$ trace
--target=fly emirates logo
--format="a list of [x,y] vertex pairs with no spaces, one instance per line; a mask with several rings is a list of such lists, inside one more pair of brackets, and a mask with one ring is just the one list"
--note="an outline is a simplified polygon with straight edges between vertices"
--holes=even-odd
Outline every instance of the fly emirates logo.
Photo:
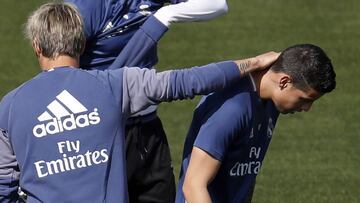
[[33,127],[33,132],[34,136],[39,138],[44,136],[56,134],[67,130],[68,131],[89,126],[98,124],[101,120],[97,111],[99,111],[95,108],[91,112],[66,90],[65,90],[55,97],[57,98],[47,106],[47,110],[43,113],[37,118],[41,123]]
[[[95,125],[99,124],[101,120],[97,108],[90,111],[73,96],[68,91],[64,90],[47,106],[47,109],[37,118],[40,123],[33,127],[33,133],[35,137],[40,138],[48,135],[52,135],[66,131],[70,131],[79,128],[83,128],[91,125]],[[58,149],[58,154],[54,153],[51,157],[50,160],[41,158],[41,154],[37,157],[38,159],[34,164],[38,177],[41,178],[61,173],[66,173],[69,171],[87,168],[90,170],[94,165],[107,164],[109,157],[107,148],[88,148],[88,142],[79,140],[64,140],[58,141],[54,147]],[[87,142],[82,146],[82,142]]]
[[232,176],[243,176],[253,174],[258,174],[262,164],[260,158],[259,160],[261,153],[261,147],[251,147],[250,150],[249,155],[249,159],[251,159],[254,161],[242,162],[236,162],[232,167],[229,172],[229,175]]

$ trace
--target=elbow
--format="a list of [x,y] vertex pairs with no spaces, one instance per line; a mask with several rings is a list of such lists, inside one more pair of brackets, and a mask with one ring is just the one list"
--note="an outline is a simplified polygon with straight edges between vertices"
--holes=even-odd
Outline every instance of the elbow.
[[215,9],[218,16],[226,14],[228,12],[228,8],[227,1],[225,0],[217,0],[217,1],[213,3],[214,7],[214,11]]
[[191,195],[191,191],[192,192],[194,191],[191,185],[192,184],[187,181],[185,181],[182,188],[182,191],[186,200],[188,200]]
[[195,200],[198,200],[199,196],[200,194],[200,196],[206,193],[207,193],[207,184],[205,184],[198,180],[186,180],[186,178],[182,187],[182,191],[184,195],[186,201],[190,203],[191,202],[198,202]]

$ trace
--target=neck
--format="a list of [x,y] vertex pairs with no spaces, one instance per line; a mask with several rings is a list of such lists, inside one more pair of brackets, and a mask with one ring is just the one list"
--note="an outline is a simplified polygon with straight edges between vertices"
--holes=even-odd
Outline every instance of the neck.
[[76,58],[71,57],[66,55],[62,55],[58,56],[54,59],[48,58],[41,55],[38,58],[41,69],[45,71],[48,70],[66,66],[71,67],[78,68],[79,66],[79,60]]
[[261,99],[271,99],[271,87],[272,87],[269,80],[270,79],[269,76],[271,73],[272,72],[268,70],[270,69],[264,69],[266,70],[256,71],[251,73],[255,83],[256,89]]

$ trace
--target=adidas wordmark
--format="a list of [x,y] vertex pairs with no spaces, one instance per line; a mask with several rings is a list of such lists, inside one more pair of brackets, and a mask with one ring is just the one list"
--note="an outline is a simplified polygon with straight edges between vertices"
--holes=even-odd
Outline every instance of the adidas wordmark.
[[95,125],[101,122],[97,107],[91,112],[89,114],[87,108],[82,104],[66,90],[63,90],[60,94],[55,97],[57,98],[47,106],[47,110],[38,117],[37,120],[44,123],[42,123],[34,126],[33,131],[34,136],[39,138],[44,136],[51,135],[62,132],[66,130],[68,131],[73,130],[77,128],[82,128],[91,125]]

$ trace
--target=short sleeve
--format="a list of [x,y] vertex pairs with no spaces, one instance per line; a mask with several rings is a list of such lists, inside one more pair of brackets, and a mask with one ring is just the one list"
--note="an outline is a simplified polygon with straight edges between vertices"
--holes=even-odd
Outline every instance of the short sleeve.
[[248,122],[249,118],[248,114],[249,110],[245,104],[239,103],[233,100],[227,100],[215,111],[211,114],[204,124],[201,126],[196,139],[193,145],[205,151],[218,160],[222,161],[228,149],[232,142],[240,136],[242,131]]

